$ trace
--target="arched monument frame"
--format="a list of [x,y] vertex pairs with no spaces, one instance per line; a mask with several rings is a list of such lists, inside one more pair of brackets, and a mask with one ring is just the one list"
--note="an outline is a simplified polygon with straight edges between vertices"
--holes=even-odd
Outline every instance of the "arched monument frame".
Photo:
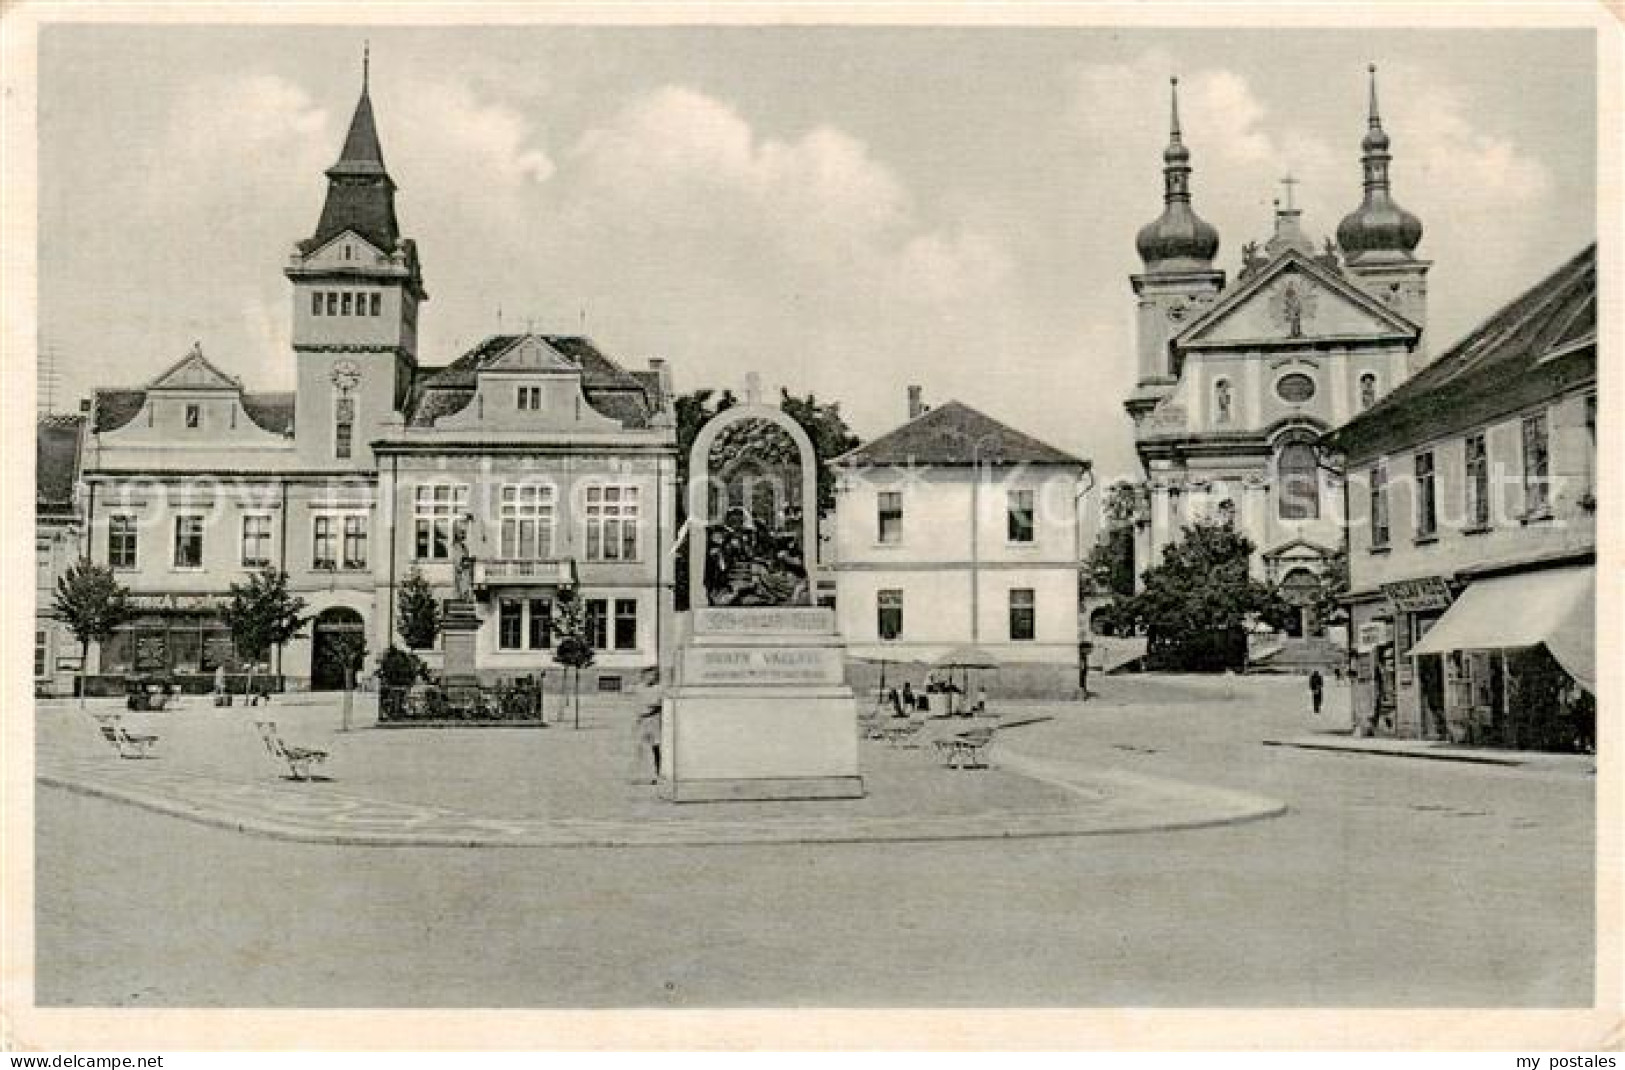
[[720,434],[730,426],[752,420],[763,420],[785,431],[796,445],[801,468],[802,554],[806,570],[809,598],[818,590],[816,570],[818,510],[817,505],[818,474],[816,453],[804,429],[781,409],[758,403],[745,403],[728,408],[712,417],[700,430],[691,448],[687,494],[689,557],[689,604],[692,609],[710,607],[709,595],[704,585],[707,544],[711,520],[709,516],[710,462],[711,450]]

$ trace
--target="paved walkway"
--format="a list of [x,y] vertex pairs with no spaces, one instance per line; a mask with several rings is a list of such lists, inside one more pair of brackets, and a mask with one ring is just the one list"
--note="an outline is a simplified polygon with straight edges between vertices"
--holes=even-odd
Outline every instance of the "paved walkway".
[[1281,739],[1265,739],[1265,745],[1294,747],[1304,749],[1517,767],[1527,766],[1595,773],[1597,760],[1594,755],[1479,748],[1441,741],[1356,736],[1343,734],[1314,734]]
[[[733,804],[670,806],[669,815],[651,818],[483,815],[438,805],[386,800],[350,793],[327,781],[247,780],[165,766],[163,762],[39,749],[37,779],[42,785],[111,800],[216,827],[285,840],[343,845],[449,847],[605,847],[967,840],[1143,832],[1225,825],[1282,814],[1285,804],[1259,795],[1033,757],[1001,744],[994,759],[1004,769],[1060,788],[1070,803],[1040,808],[987,808],[967,813],[839,814],[817,803],[781,803],[776,814],[729,817]],[[943,770],[943,776],[974,778],[977,772]]]

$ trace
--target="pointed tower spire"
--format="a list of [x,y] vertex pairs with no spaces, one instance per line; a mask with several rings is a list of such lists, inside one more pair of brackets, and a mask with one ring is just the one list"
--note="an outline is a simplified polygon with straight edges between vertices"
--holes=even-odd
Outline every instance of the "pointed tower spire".
[[315,234],[303,244],[308,251],[325,243],[346,230],[354,232],[385,254],[393,253],[400,238],[394,203],[396,187],[385,166],[370,97],[370,43],[364,43],[362,86],[338,160],[326,172],[330,184]]
[[1171,143],[1176,144],[1180,143],[1181,134],[1178,105],[1178,77],[1173,75],[1170,79],[1171,89],[1171,116],[1170,123]]

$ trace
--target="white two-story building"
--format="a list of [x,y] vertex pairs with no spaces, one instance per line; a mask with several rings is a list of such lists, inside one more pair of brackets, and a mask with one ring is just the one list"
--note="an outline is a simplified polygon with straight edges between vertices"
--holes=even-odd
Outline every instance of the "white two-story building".
[[918,687],[927,667],[959,646],[975,646],[993,655],[1002,667],[988,682],[1004,694],[1073,694],[1079,686],[1079,502],[1091,464],[1022,433],[956,400],[926,411],[913,388],[908,423],[833,461],[839,475],[832,555],[838,617],[851,656],[862,661],[907,663]]

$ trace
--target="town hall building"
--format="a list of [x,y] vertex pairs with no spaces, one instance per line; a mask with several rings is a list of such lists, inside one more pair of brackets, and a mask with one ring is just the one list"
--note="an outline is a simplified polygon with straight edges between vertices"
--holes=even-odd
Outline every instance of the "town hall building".
[[[561,586],[576,586],[585,603],[588,637],[598,653],[586,685],[613,688],[659,660],[672,609],[672,571],[664,538],[673,529],[677,447],[669,373],[661,360],[629,371],[583,337],[529,333],[496,335],[437,367],[419,359],[419,316],[428,296],[416,244],[402,233],[365,80],[314,231],[293,246],[283,272],[291,283],[294,392],[254,393],[196,346],[143,388],[95,391],[81,465],[85,556],[110,568],[133,595],[141,616],[91,654],[92,684],[115,690],[127,673],[156,671],[200,687],[219,667],[239,671],[222,611],[231,584],[264,567],[286,571],[313,620],[272,667],[293,687],[335,687],[343,680],[339,635],[363,635],[370,665],[397,637],[398,592],[408,575],[419,572],[444,598],[452,593],[452,543],[460,532],[475,558],[474,589],[480,619],[476,664],[483,679],[551,670],[551,606]],[[244,364],[276,358],[245,354]]]
[[[1426,364],[1427,261],[1417,257],[1422,224],[1393,199],[1389,174],[1390,140],[1381,123],[1373,67],[1367,132],[1362,142],[1364,198],[1319,248],[1305,230],[1290,193],[1276,208],[1273,234],[1266,242],[1243,245],[1241,269],[1232,280],[1215,264],[1221,238],[1193,209],[1191,151],[1183,144],[1175,79],[1169,144],[1164,154],[1164,211],[1139,232],[1136,245],[1145,270],[1130,278],[1137,300],[1138,370],[1136,386],[1125,403],[1147,479],[1146,508],[1136,545],[1136,568],[1150,568],[1193,520],[1228,516],[1255,544],[1254,574],[1307,603],[1327,563],[1342,544],[1340,483],[1316,452],[1318,438],[1371,406]],[[1318,628],[1306,610],[1296,631]]]

